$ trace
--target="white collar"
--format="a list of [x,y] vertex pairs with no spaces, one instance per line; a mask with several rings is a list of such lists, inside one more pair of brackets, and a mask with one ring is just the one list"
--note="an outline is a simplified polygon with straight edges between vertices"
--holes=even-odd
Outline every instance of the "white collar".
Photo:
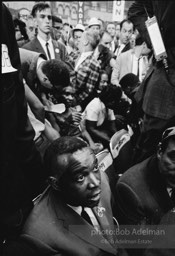
[[42,45],[45,45],[46,43],[47,42],[49,43],[49,46],[52,42],[51,36],[48,41],[47,40],[46,42],[43,38],[42,39],[40,35],[37,35],[37,38]]
[[82,206],[72,206],[68,204],[67,205],[71,208],[77,213],[80,215],[81,215],[82,211]]

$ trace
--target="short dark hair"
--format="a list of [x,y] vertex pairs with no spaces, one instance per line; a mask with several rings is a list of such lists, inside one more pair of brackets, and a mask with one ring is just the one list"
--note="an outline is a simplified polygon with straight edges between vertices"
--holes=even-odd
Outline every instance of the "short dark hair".
[[70,83],[70,77],[69,70],[67,66],[63,61],[55,59],[51,59],[53,60],[48,60],[44,62],[43,63],[41,67],[42,72],[46,75],[49,80],[54,87],[59,87],[57,86],[65,87],[69,85]]
[[105,103],[110,102],[112,102],[114,99],[116,103],[119,101],[122,95],[122,91],[120,87],[116,87],[115,85],[110,84],[109,86],[105,87],[102,91],[99,96],[100,100]]
[[52,15],[52,22],[54,22],[63,23],[62,19],[54,15]]
[[160,151],[164,152],[168,146],[168,145],[170,141],[174,141],[175,143],[175,125],[174,127],[170,127],[165,130],[162,134],[162,136],[158,146]]
[[40,3],[36,3],[33,7],[31,13],[32,16],[35,17],[36,17],[36,15],[37,11],[41,12],[43,10],[50,8],[51,9],[50,5],[46,3],[42,2],[38,2]]
[[134,29],[134,25],[132,21],[128,19],[123,19],[125,20],[121,21],[120,26],[120,31],[122,28],[124,23],[126,22],[130,24],[133,24],[133,32],[135,28]]
[[134,88],[138,86],[139,84],[139,79],[136,75],[132,73],[129,73],[125,75],[120,79],[119,83],[121,86],[124,91],[127,87],[129,87]]
[[73,26],[72,25],[68,23],[64,23],[63,26],[64,27],[65,26],[69,26],[72,30],[73,28]]
[[[44,165],[48,174],[48,176],[58,176],[60,177],[63,173],[63,171],[59,165],[58,160],[58,156],[65,154],[71,154],[83,148],[88,147],[88,144],[82,139],[78,137],[72,136],[63,136],[53,141],[46,150],[45,152],[44,159]],[[69,163],[67,163],[67,168],[69,168]]]

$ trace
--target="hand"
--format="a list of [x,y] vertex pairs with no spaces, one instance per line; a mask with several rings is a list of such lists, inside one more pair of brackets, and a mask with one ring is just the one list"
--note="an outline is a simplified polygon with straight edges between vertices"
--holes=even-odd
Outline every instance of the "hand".
[[77,111],[72,111],[71,115],[72,113],[72,120],[74,124],[79,125],[82,119],[82,113]]

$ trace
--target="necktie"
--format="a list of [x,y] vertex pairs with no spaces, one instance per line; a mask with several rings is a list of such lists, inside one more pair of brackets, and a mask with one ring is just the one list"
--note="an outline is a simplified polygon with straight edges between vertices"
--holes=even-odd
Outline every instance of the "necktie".
[[85,210],[84,209],[83,207],[81,214],[82,217],[91,225],[93,225],[91,220],[89,216]]
[[48,45],[50,44],[47,42],[46,43],[46,48],[49,59],[51,59],[51,57]]
[[139,66],[140,58],[138,58],[137,67],[137,76],[139,80],[139,75],[140,75],[139,71],[140,67]]
[[120,47],[122,46],[119,45],[116,51],[116,54],[115,54],[117,58],[119,55]]

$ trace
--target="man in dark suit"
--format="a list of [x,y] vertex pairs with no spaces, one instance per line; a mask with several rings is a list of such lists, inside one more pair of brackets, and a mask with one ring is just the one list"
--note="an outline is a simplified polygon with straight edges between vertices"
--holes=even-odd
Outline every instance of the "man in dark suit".
[[70,65],[69,60],[68,54],[66,48],[62,43],[52,39],[51,36],[52,19],[51,10],[50,6],[46,3],[38,3],[34,5],[31,13],[34,18],[34,20],[37,25],[37,30],[38,32],[36,38],[31,41],[23,46],[22,48],[29,50],[34,51],[45,54],[47,57],[47,59],[60,59],[65,62],[69,67],[71,71],[74,68]]
[[120,37],[118,46],[115,52],[116,57],[120,56],[120,54],[127,51],[131,49],[130,42],[131,37],[134,31],[134,27],[133,23],[129,20],[128,19],[124,19],[120,24]]
[[156,235],[154,236],[151,244],[147,249],[144,254],[144,256],[174,256],[175,254],[175,212],[175,208],[174,208],[169,211],[169,212],[165,214],[161,220],[160,224],[159,224],[158,228],[163,231],[162,235]]
[[111,194],[108,182],[104,173],[99,170],[97,158],[91,149],[87,146],[86,142],[79,138],[66,136],[58,139],[53,142],[47,150],[45,156],[45,166],[48,171],[50,185],[36,201],[34,207],[26,221],[23,229],[19,238],[16,242],[8,241],[4,255],[58,255],[92,256],[99,255],[126,255],[123,249],[119,249],[115,241],[115,235],[113,217],[111,205]]
[[175,7],[175,1],[161,1],[151,0],[143,1],[135,1],[129,9],[128,16],[138,30],[143,39],[147,44],[150,49],[151,45],[150,38],[146,29],[145,22],[148,18],[148,14],[150,18],[154,15],[156,16],[167,54],[168,71],[166,71],[162,61],[154,61],[147,73],[136,95],[137,100],[141,103],[144,114],[143,123],[141,131],[141,135],[138,142],[138,151],[139,161],[145,159],[156,151],[156,147],[155,146],[160,138],[161,134],[173,117],[175,118],[175,47],[175,17],[174,13]]
[[116,188],[116,196],[119,208],[119,224],[132,224],[136,225],[139,224],[144,226],[146,223],[147,225],[151,224],[155,225],[159,223],[162,216],[167,212],[175,206],[175,202],[172,196],[175,191],[175,126],[165,130],[163,134],[160,142],[158,147],[157,154],[132,167],[124,173],[117,183]]

